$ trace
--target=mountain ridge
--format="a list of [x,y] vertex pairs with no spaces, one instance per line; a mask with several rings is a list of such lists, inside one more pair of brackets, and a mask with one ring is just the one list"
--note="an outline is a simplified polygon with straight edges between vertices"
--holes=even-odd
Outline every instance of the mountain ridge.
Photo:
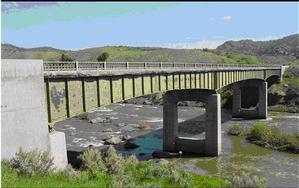
[[244,54],[250,56],[255,56],[260,60],[266,63],[280,64],[289,63],[287,62],[298,60],[299,56],[298,54],[299,50],[299,34],[294,34],[276,40],[262,41],[245,40],[233,41],[227,41],[214,50],[202,49],[176,49],[157,47],[140,47],[118,46],[111,46],[95,47],[76,50],[67,50],[59,49],[48,46],[29,48],[18,47],[11,44],[1,44],[2,50],[2,59],[32,59],[55,60],[60,60],[61,55],[65,53],[69,54],[72,59],[80,61],[96,61],[99,55],[104,52],[108,52],[110,55],[108,61],[164,61],[214,63],[234,63],[233,56],[237,54]]

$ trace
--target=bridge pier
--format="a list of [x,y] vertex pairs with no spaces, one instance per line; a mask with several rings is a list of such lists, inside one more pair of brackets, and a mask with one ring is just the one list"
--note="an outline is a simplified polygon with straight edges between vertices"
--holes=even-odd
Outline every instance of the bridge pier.
[[[163,109],[163,150],[170,152],[176,152],[180,151],[187,152],[203,154],[212,156],[216,156],[220,155],[221,151],[221,116],[220,95],[215,93],[215,91],[211,90],[187,89],[189,90],[185,90],[167,91],[164,96]],[[178,132],[178,118],[177,103],[180,101],[187,101],[197,101],[206,102],[206,111],[205,140],[192,138],[185,138],[179,137]]]
[[[242,118],[248,118],[265,119],[268,117],[267,108],[267,82],[259,80],[247,80],[249,81],[244,81],[239,83],[235,83],[233,86],[234,93],[233,96],[233,100],[232,115],[233,117]],[[246,91],[253,90],[253,88],[257,90],[259,92],[256,92],[256,96],[250,96],[251,97],[256,97],[257,99],[257,105],[255,109],[250,109],[242,108],[242,94],[245,95],[255,95],[246,93]]]

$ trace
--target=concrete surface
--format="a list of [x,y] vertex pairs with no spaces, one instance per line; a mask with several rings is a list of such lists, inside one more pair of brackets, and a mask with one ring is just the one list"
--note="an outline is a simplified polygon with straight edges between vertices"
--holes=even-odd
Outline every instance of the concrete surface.
[[[163,150],[170,152],[176,152],[180,151],[204,154],[214,156],[218,156],[221,152],[221,118],[220,95],[215,93],[215,91],[211,90],[204,90],[188,89],[190,90],[171,91],[167,91],[164,96],[163,101],[164,101],[163,106]],[[193,101],[198,101],[206,103],[206,113],[205,136],[205,140],[200,139],[188,138],[189,137],[183,138],[179,137],[178,132],[178,112],[177,105],[178,101],[186,101],[184,100]]]
[[12,60],[2,60],[1,65],[1,80],[2,98],[1,111],[2,109],[1,118],[1,138],[2,144],[1,151],[2,153],[1,158],[11,158],[19,150],[20,146],[26,150],[37,148],[40,149],[47,149],[49,142],[46,106],[44,92],[44,83],[43,64],[42,60]]
[[54,162],[56,169],[61,169],[65,168],[68,163],[67,156],[66,147],[66,143],[65,134],[66,133],[62,132],[55,131],[49,134],[50,146],[50,155],[54,158]]
[[43,60],[12,60],[2,60],[1,65],[1,87],[2,91],[1,118],[1,140],[2,144],[1,151],[1,155],[2,159],[7,159],[12,158],[19,149],[22,148],[27,151],[33,149],[46,150],[50,150],[51,156],[54,157],[54,166],[59,169],[63,168],[67,163],[66,149],[65,134],[61,132],[55,132],[49,135],[48,127],[47,110],[45,99],[45,93],[43,67]]

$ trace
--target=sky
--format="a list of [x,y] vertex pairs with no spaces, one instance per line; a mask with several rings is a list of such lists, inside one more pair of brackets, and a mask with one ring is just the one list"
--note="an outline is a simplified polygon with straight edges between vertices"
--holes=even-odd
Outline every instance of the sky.
[[9,43],[21,47],[30,48],[34,47],[49,46],[56,48],[74,50],[92,47],[121,45],[134,46],[152,46],[174,48],[208,48],[213,49],[227,40],[239,40],[243,39],[260,40],[273,40],[289,35],[298,33],[298,2],[243,2],[56,2],[1,2],[1,43]]

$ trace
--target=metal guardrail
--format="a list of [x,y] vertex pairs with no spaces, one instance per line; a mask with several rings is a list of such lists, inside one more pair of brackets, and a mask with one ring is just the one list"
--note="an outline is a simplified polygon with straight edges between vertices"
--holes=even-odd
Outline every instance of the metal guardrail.
[[280,68],[280,66],[270,65],[262,65],[240,64],[210,64],[196,63],[164,62],[81,62],[75,61],[71,62],[53,61],[44,61],[44,71],[70,71],[93,70],[108,70],[131,69],[200,69],[211,68],[220,69],[227,68],[250,67],[257,67]]

